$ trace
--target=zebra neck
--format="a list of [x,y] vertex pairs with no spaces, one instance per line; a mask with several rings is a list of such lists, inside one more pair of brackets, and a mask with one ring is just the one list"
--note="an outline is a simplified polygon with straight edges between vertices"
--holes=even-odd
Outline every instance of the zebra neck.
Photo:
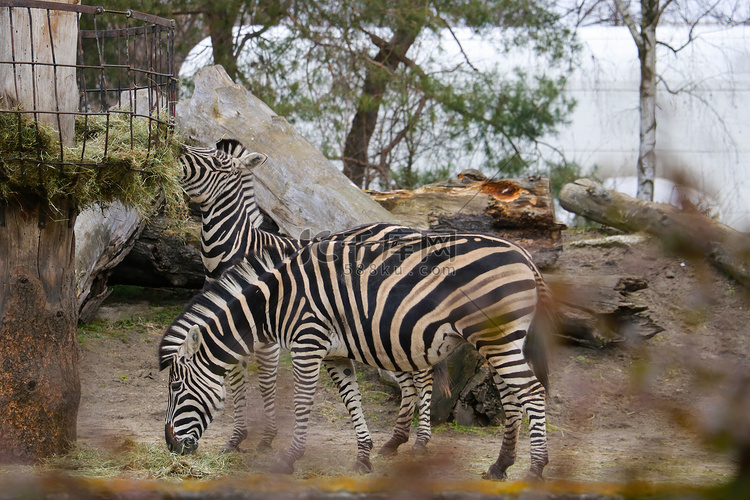
[[209,277],[215,278],[244,256],[248,247],[252,242],[252,236],[248,233],[262,223],[262,216],[252,195],[237,189],[233,194],[224,197],[225,203],[215,203],[201,208],[202,223],[201,234],[201,255],[206,272]]

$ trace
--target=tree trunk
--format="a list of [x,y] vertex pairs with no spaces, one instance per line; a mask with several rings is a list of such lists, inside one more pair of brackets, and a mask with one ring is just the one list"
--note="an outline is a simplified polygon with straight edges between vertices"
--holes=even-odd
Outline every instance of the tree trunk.
[[646,201],[653,201],[656,166],[656,96],[657,92],[656,79],[656,23],[643,26],[641,30],[642,43],[638,45],[639,53],[641,82],[639,92],[640,125],[639,140],[639,152],[637,170],[637,198]]
[[738,232],[699,213],[679,210],[673,206],[639,200],[618,192],[605,189],[602,185],[587,179],[580,179],[573,183],[565,185],[559,194],[559,201],[563,208],[597,222],[628,232],[644,231],[660,239],[668,249],[689,257],[707,258],[717,267],[726,272],[743,285],[750,288],[750,237],[746,234]]
[[80,397],[76,333],[77,319],[74,267],[74,210],[66,200],[55,200],[56,211],[41,206],[37,199],[23,204],[8,204],[1,208],[0,221],[0,352],[0,407],[3,413],[0,423],[0,463],[28,462],[68,451],[76,438],[77,415]]
[[661,14],[660,0],[640,0],[641,10],[640,26],[630,12],[630,3],[623,0],[614,0],[616,8],[630,32],[638,51],[640,68],[639,107],[640,126],[639,131],[639,153],[637,167],[637,198],[646,201],[653,201],[656,160],[656,32]]
[[361,94],[349,133],[347,135],[343,152],[343,172],[358,188],[369,188],[369,181],[365,175],[369,161],[369,144],[376,127],[379,110],[391,75],[415,40],[416,36],[412,31],[397,30],[391,39],[385,47],[381,47],[373,63],[368,66]]
[[210,8],[204,14],[204,18],[206,22],[211,40],[214,64],[223,66],[231,79],[236,81],[238,74],[237,56],[234,51],[234,38],[233,31],[234,23],[236,18],[237,8],[222,3],[220,8],[215,11]]
[[[20,195],[11,202],[0,200],[0,354],[0,444],[0,462],[30,462],[67,451],[75,440],[80,391],[77,351],[77,310],[75,280],[74,207],[69,200],[61,198],[49,202]],[[0,11],[0,60],[16,62],[3,67],[0,76],[0,105],[7,108],[18,107],[40,122],[59,130],[61,144],[71,144],[74,138],[74,116],[56,113],[78,111],[78,91],[75,80],[75,68],[61,65],[75,65],[77,44],[77,17],[75,13],[50,10],[13,8]]]

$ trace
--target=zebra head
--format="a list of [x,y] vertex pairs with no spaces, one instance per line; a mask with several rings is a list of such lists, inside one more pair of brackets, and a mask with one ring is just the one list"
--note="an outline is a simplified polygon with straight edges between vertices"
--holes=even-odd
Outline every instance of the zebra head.
[[216,412],[222,408],[225,396],[224,377],[211,372],[202,361],[203,356],[201,352],[202,334],[198,326],[192,326],[176,353],[165,354],[162,345],[161,360],[161,368],[169,367],[169,399],[165,423],[165,436],[167,445],[170,451],[182,454],[190,453],[197,449],[199,439],[212,420]]
[[180,158],[181,170],[180,182],[184,190],[192,201],[203,205],[212,206],[218,202],[223,194],[234,191],[240,184],[246,182],[244,178],[252,176],[252,170],[266,161],[267,156],[261,153],[253,153],[246,150],[237,140],[222,140],[217,143],[217,148],[202,148],[187,146],[183,147],[183,153]]

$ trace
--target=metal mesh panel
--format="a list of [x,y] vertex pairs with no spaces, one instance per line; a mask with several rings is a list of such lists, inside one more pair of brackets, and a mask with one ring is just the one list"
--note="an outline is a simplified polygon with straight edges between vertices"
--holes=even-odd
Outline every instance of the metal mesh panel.
[[[36,1],[14,1],[0,0],[0,21],[10,28],[0,39],[0,79],[7,84],[0,88],[0,115],[10,116],[19,129],[31,119],[38,129],[40,123],[48,124],[58,131],[59,154],[56,159],[43,155],[40,143],[36,157],[18,139],[18,148],[3,148],[2,159],[44,164],[88,165],[103,165],[108,153],[110,120],[124,118],[129,120],[131,148],[133,144],[133,123],[147,124],[149,148],[159,148],[173,124],[176,89],[173,60],[174,36],[174,21],[135,11],[109,11],[101,7]],[[58,47],[52,34],[57,27],[60,14],[73,18],[77,31],[75,46]],[[87,141],[91,135],[88,129],[94,124],[107,135],[103,153],[92,159],[87,154]],[[63,152],[63,144],[72,140],[64,137],[65,122],[74,120],[77,158]],[[58,96],[71,91],[71,84],[77,88],[77,109],[65,109]],[[53,104],[40,104],[44,97],[42,92],[54,92]],[[41,79],[52,80],[51,91],[39,89]],[[76,60],[64,61],[61,52],[71,54],[74,47]],[[43,48],[35,53],[34,46]]]

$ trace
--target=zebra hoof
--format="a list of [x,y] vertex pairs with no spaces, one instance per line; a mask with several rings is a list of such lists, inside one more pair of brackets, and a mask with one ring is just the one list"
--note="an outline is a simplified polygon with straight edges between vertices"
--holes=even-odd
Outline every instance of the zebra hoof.
[[544,479],[541,473],[537,473],[532,471],[529,471],[526,476],[525,479],[526,482],[544,482]]
[[427,453],[427,443],[423,441],[417,440],[412,447],[412,451],[416,454],[418,454],[422,455]]
[[284,460],[279,459],[270,469],[271,474],[278,474],[291,475],[294,471],[294,467],[293,463],[289,463]]
[[503,470],[496,464],[492,464],[487,471],[481,478],[487,480],[492,480],[503,481],[507,480],[507,473]]
[[222,448],[221,453],[224,454],[235,452],[242,453],[244,452],[240,449],[239,445],[233,445],[228,443]]
[[271,451],[272,449],[271,443],[267,441],[263,440],[261,441],[260,441],[256,448],[256,452],[261,453],[267,453]]
[[394,445],[387,443],[382,446],[378,452],[378,455],[388,457],[396,456],[398,452],[398,445]]
[[373,472],[373,467],[371,461],[367,458],[358,457],[355,462],[353,468],[355,472],[364,474],[368,474]]

